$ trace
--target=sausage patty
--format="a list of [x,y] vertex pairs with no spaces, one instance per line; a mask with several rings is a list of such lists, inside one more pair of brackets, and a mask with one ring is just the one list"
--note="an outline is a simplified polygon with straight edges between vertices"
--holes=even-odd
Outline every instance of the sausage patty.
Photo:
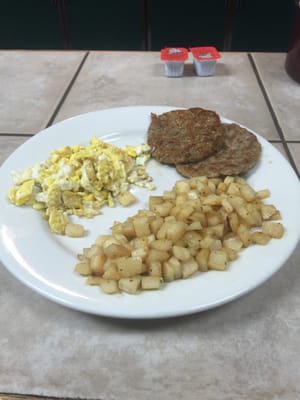
[[232,124],[224,124],[225,131],[224,146],[218,152],[202,161],[192,163],[178,164],[176,166],[177,171],[182,175],[186,177],[204,176],[213,177],[232,175],[236,175],[244,173],[254,166],[260,157],[261,151],[261,146],[254,134],[234,123]]
[[191,108],[184,110],[174,110],[158,115],[151,113],[151,122],[148,131],[148,143],[152,148],[152,154],[153,158],[162,163],[171,164],[177,164],[198,161],[208,157],[220,149],[223,145],[224,129],[219,117],[216,112],[199,108]]

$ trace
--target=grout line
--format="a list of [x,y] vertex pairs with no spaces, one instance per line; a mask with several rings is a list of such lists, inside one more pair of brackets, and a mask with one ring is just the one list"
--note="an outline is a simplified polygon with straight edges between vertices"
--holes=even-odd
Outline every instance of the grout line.
[[34,136],[34,133],[0,133],[0,137],[30,137]]
[[52,125],[52,124],[56,117],[58,113],[66,99],[76,80],[89,54],[89,52],[87,52],[79,65],[76,72],[75,73],[69,84],[64,93],[58,104],[49,120],[45,127],[46,128],[47,128]]
[[264,86],[258,70],[256,66],[255,62],[251,53],[248,53],[248,58],[252,67],[263,95],[272,118],[283,146],[288,158],[289,162],[299,178],[300,178],[300,173],[299,173],[295,162],[287,144],[287,142],[284,136],[284,134],[280,125],[277,117],[274,111],[270,100],[266,90]]
[[[13,399],[18,400],[16,399],[24,400],[28,397],[29,400],[83,400],[83,398],[81,397],[59,397],[55,396],[39,395],[25,394],[6,392],[1,392],[0,395],[0,400],[1,400],[2,396],[11,396],[13,400]],[[96,400],[96,399],[92,398],[84,398],[84,400]],[[100,398],[96,398],[98,399],[97,400],[101,400]]]

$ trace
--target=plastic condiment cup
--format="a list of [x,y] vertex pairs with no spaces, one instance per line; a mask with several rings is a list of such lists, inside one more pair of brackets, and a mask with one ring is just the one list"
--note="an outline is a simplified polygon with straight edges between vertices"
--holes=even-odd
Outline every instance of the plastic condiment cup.
[[211,76],[215,74],[216,65],[217,59],[221,58],[219,53],[215,47],[194,47],[189,49],[193,56],[194,67],[197,75],[200,76]]
[[161,50],[161,60],[166,62],[165,63],[165,75],[168,77],[178,77],[183,75],[184,71],[184,63],[186,59],[187,61],[188,55],[188,51],[186,48],[178,47],[173,47],[171,48],[165,48]]

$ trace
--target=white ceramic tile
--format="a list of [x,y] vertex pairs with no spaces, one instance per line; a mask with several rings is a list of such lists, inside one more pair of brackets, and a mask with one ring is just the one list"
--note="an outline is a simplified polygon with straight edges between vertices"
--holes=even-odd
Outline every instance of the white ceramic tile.
[[186,107],[197,106],[214,110],[223,116],[245,125],[268,139],[278,139],[277,132],[263,97],[247,55],[243,53],[223,53],[221,58],[217,63],[215,76],[207,77],[200,77],[195,75],[191,59],[186,63],[184,76],[179,78],[167,78],[164,74],[164,67],[158,52],[91,52],[88,57],[82,70],[61,109],[57,117],[57,121],[82,113],[112,107],[142,105],[170,105],[180,107]]
[[0,106],[0,133],[35,133],[44,128],[48,122],[74,75],[84,56],[85,52],[33,51],[0,51],[0,83],[1,87]]

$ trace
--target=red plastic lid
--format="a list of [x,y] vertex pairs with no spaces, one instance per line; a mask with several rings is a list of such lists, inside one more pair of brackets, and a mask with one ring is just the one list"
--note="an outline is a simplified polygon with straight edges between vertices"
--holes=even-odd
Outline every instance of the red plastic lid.
[[188,50],[185,48],[177,47],[173,47],[175,48],[165,48],[161,50],[161,60],[168,61],[185,61],[188,57]]
[[206,61],[215,60],[221,57],[219,53],[215,47],[193,47],[195,48],[190,48],[191,53],[193,54],[194,58],[200,61]]

